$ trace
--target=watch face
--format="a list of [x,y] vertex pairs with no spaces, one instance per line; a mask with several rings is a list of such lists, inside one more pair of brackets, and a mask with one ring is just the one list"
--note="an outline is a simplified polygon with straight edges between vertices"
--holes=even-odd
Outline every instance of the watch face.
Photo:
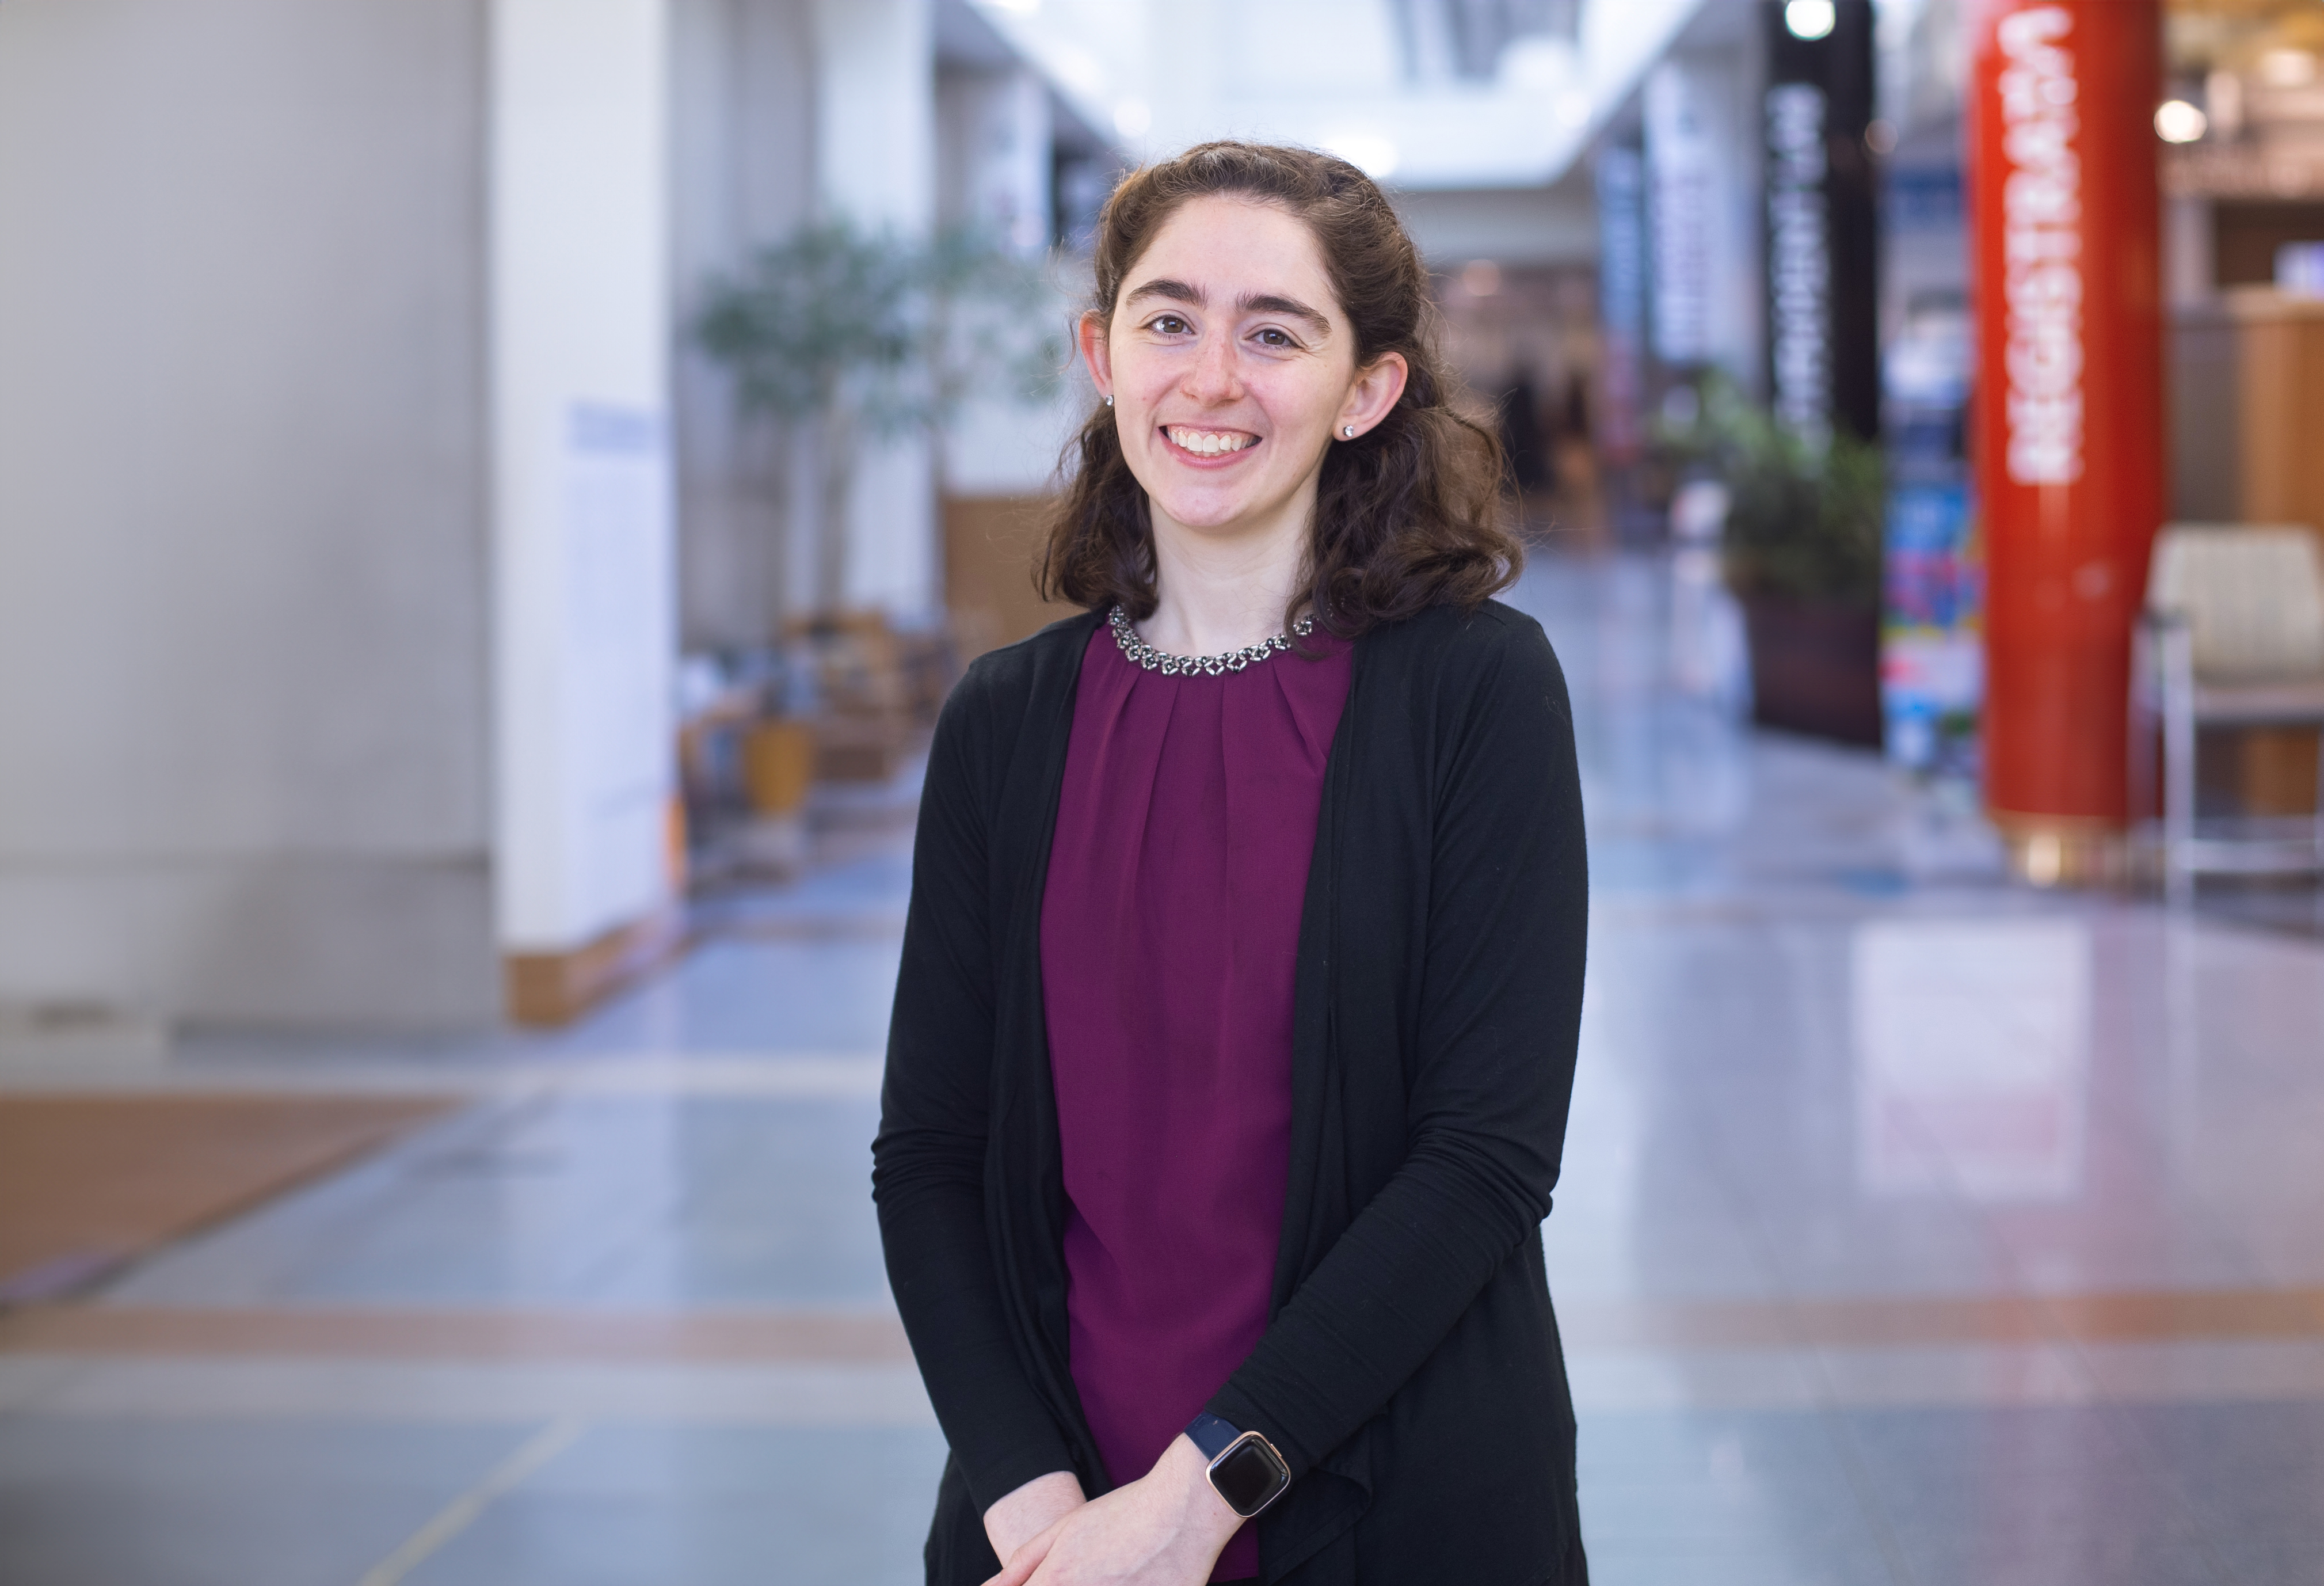
[[1211,1468],[1212,1483],[1229,1506],[1246,1517],[1256,1514],[1287,1485],[1288,1471],[1263,1443],[1248,1439],[1229,1449]]

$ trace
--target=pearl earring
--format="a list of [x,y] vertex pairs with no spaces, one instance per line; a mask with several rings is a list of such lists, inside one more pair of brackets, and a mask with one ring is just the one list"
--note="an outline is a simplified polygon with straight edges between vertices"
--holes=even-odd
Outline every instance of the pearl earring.
[[1110,409],[1113,407],[1114,403],[1114,397],[1111,394],[1107,394],[1104,398],[1104,405]]
[[1356,434],[1355,427],[1351,425],[1343,427],[1343,437],[1351,440]]

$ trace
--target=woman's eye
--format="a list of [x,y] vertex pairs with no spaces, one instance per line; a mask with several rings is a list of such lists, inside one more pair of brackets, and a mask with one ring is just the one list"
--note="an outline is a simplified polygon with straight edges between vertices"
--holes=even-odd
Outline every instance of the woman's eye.
[[1286,333],[1277,327],[1270,327],[1262,329],[1257,333],[1257,337],[1263,345],[1271,348],[1285,349],[1296,346],[1296,343]]
[[1163,335],[1179,335],[1191,328],[1183,318],[1174,315],[1164,315],[1157,318],[1152,323],[1152,328]]

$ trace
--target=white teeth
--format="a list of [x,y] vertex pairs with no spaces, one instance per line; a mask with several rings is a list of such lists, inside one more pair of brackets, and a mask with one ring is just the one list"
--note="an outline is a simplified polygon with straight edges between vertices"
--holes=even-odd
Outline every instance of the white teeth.
[[1173,441],[1183,448],[1202,456],[1213,456],[1244,449],[1253,443],[1255,438],[1238,434],[1195,430],[1185,429],[1171,429],[1165,431]]

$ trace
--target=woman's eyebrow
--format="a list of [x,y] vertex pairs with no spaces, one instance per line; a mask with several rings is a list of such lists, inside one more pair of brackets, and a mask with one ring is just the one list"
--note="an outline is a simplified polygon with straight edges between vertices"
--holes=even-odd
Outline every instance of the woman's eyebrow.
[[[1238,300],[1238,309],[1244,313],[1259,312],[1281,314],[1302,320],[1320,334],[1327,334],[1332,327],[1326,315],[1293,298],[1277,294],[1246,294]],[[1125,296],[1125,305],[1148,299],[1158,299],[1206,308],[1208,295],[1198,287],[1171,278],[1158,278],[1142,283]]]
[[1311,326],[1319,334],[1328,333],[1331,327],[1329,318],[1319,311],[1294,299],[1276,294],[1244,295],[1239,301],[1239,308],[1245,312],[1261,312],[1279,314],[1301,319]]
[[1156,298],[1202,307],[1207,306],[1207,296],[1198,288],[1173,279],[1162,278],[1147,281],[1130,291],[1124,300],[1125,304],[1133,304],[1146,299]]

